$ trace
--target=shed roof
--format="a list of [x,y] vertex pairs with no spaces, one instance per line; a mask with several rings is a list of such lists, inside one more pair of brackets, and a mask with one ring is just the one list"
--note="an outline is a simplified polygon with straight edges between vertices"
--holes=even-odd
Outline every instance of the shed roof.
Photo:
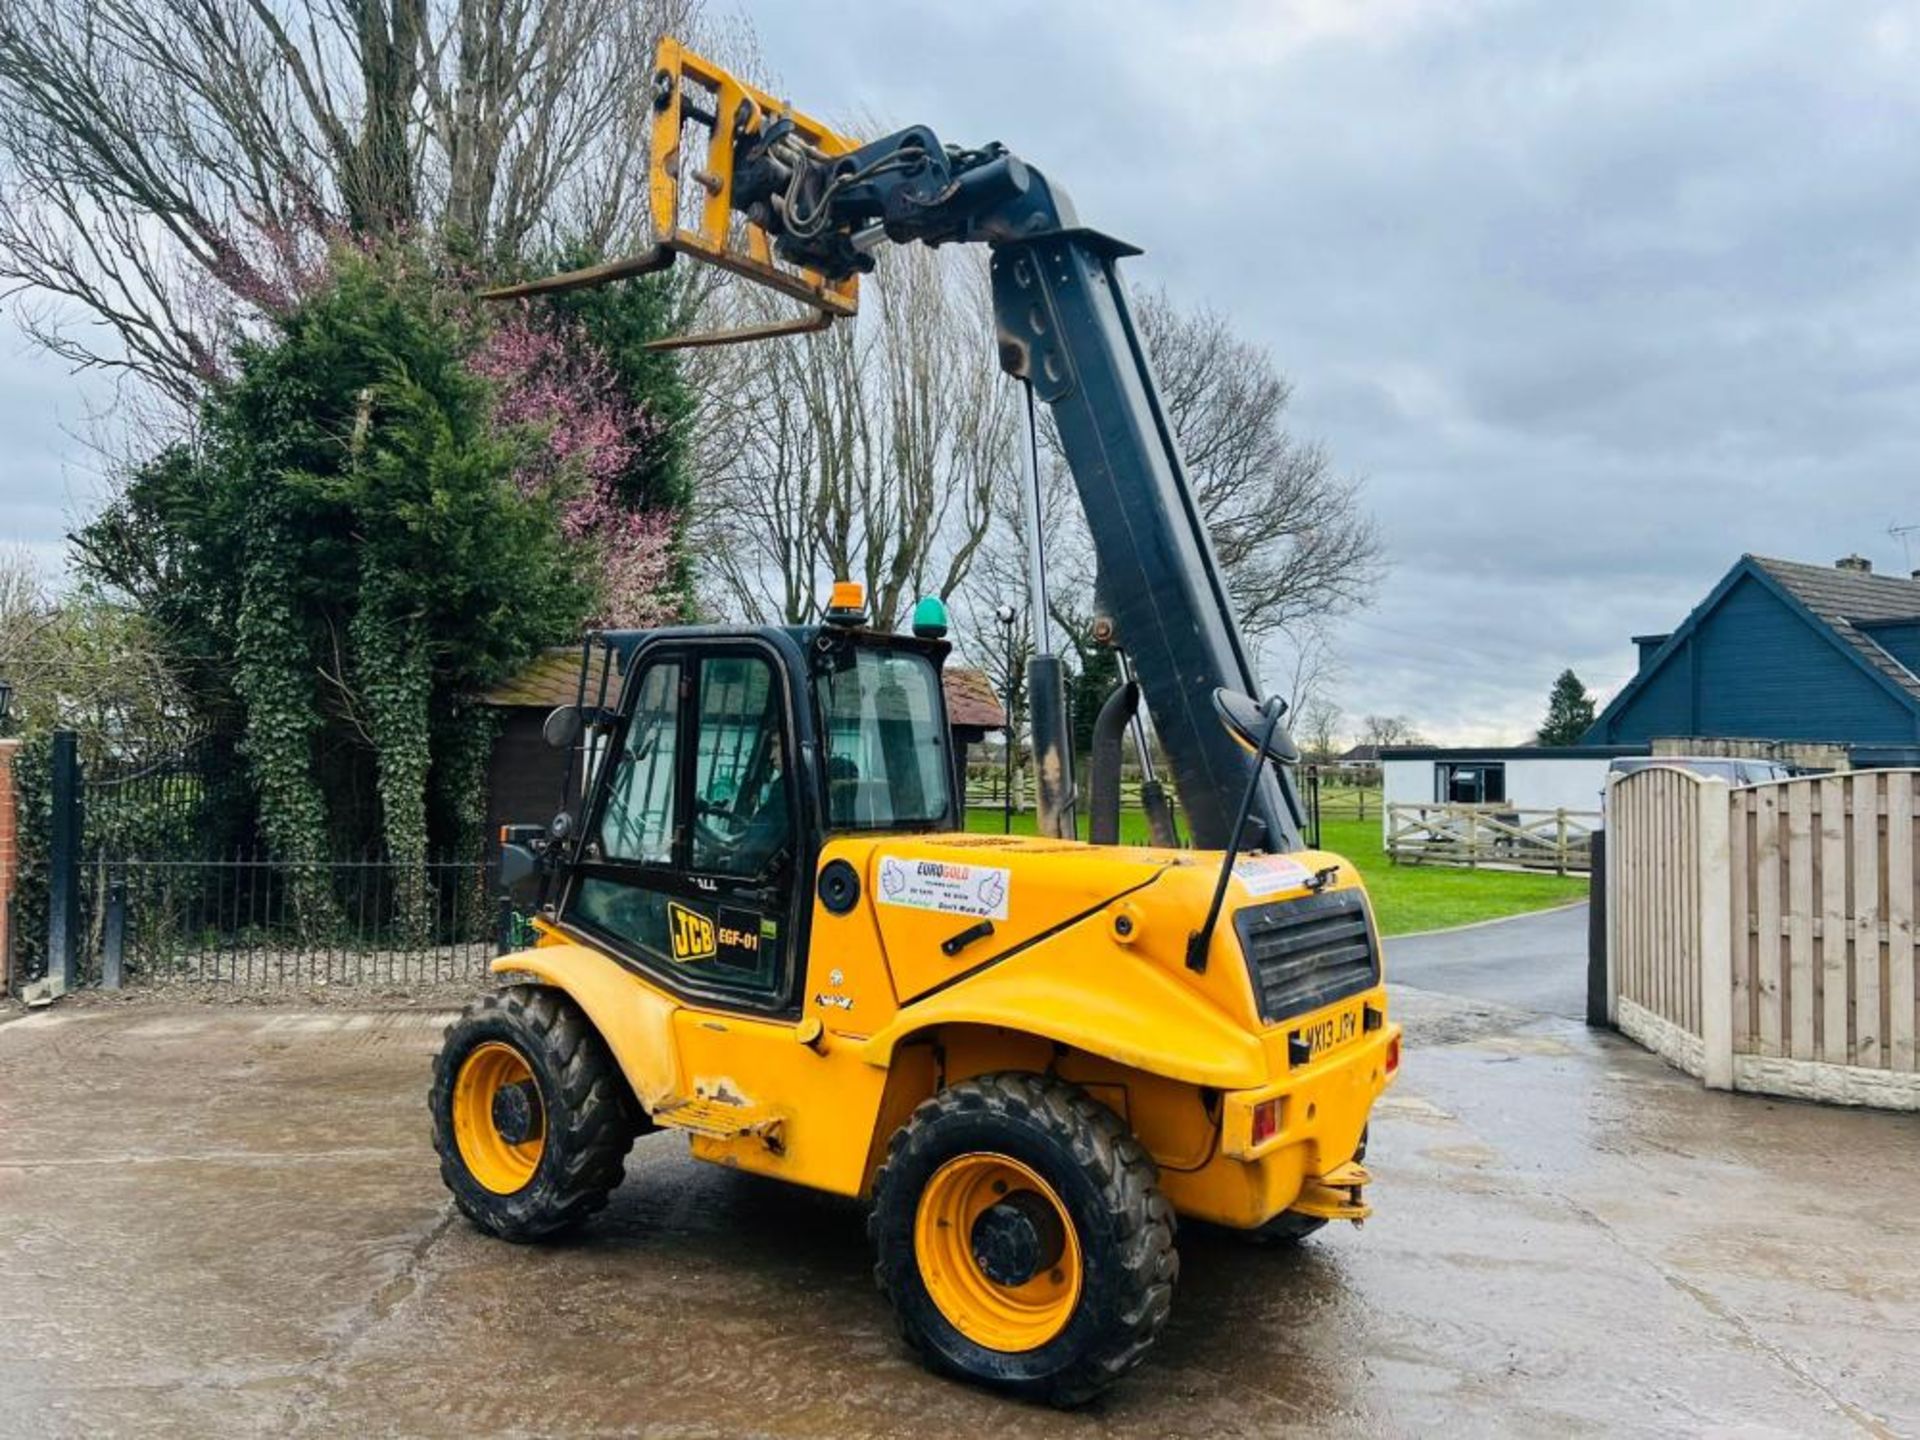
[[993,690],[990,680],[982,670],[950,666],[943,669],[943,685],[950,722],[954,726],[987,730],[1005,729],[1007,721],[1006,712]]
[[483,698],[486,704],[499,708],[530,708],[549,709],[574,703],[577,697],[582,650],[577,646],[548,648],[520,672],[486,693]]
[[[574,703],[577,696],[581,651],[576,645],[547,649],[518,674],[484,694],[484,703],[499,708],[532,708],[544,710]],[[948,666],[943,671],[943,685],[950,722],[957,727],[991,730],[1005,728],[1007,716],[984,672],[973,668]]]

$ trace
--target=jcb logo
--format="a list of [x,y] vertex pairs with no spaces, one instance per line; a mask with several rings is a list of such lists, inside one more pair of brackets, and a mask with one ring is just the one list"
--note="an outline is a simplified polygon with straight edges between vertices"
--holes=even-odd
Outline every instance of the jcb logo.
[[696,962],[714,958],[717,952],[714,924],[709,918],[676,902],[668,902],[668,915],[674,960],[681,962]]

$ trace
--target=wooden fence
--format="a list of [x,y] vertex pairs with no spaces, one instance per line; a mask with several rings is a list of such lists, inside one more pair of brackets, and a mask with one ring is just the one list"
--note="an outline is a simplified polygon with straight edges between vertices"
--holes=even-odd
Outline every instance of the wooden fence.
[[1713,1086],[1920,1110],[1920,960],[1915,924],[1920,905],[1915,771],[1865,771],[1734,788],[1681,771],[1655,768],[1614,780],[1608,789],[1607,958],[1612,1017],[1621,1030]]
[[1590,869],[1591,836],[1600,819],[1598,813],[1563,809],[1523,810],[1499,804],[1395,803],[1386,806],[1386,849],[1394,864],[1432,863],[1553,870],[1563,874]]

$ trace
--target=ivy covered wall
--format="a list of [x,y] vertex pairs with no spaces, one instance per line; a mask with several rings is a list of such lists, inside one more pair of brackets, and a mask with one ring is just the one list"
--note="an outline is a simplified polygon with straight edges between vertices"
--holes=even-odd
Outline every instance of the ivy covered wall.
[[[685,389],[669,358],[642,348],[672,318],[671,292],[658,285],[621,287],[569,306],[483,307],[416,250],[341,251],[316,288],[263,338],[240,346],[233,378],[208,393],[192,440],[169,445],[131,475],[118,499],[74,538],[76,565],[86,582],[124,599],[150,621],[179,680],[194,732],[231,735],[253,784],[260,837],[283,859],[379,851],[413,869],[431,853],[470,853],[479,844],[490,719],[476,699],[547,645],[573,639],[588,622],[663,623],[684,610]],[[301,903],[324,920],[328,897],[315,892]]]

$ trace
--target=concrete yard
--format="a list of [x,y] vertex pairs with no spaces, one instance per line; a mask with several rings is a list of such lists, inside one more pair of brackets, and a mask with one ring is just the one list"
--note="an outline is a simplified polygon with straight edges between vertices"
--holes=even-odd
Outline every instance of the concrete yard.
[[[1920,1435],[1920,1119],[1708,1093],[1628,1043],[1497,997],[1476,973],[1470,999],[1401,985],[1394,1000],[1410,1034],[1405,1070],[1374,1123],[1375,1221],[1271,1254],[1189,1227],[1173,1324],[1144,1368],[1086,1411],[1065,1414],[998,1399],[925,1376],[904,1353],[873,1283],[858,1207],[694,1164],[677,1135],[642,1140],[610,1210],[570,1244],[521,1249],[481,1237],[450,1211],[430,1150],[424,1100],[441,1015],[155,1003],[71,1004],[0,1025],[0,1435],[141,1434],[844,1436],[1264,1436],[1292,1433]],[[1573,918],[1544,918],[1480,932],[1528,965],[1574,969]],[[1394,944],[1388,961],[1429,984],[1447,967],[1413,939]],[[1533,969],[1513,994],[1540,993]]]

